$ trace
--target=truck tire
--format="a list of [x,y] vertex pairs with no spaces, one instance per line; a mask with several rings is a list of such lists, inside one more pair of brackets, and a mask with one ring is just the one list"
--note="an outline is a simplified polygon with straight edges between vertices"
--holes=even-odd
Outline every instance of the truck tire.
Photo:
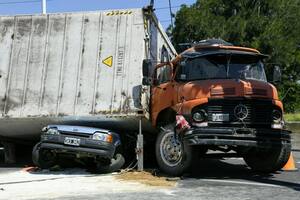
[[122,168],[125,163],[125,159],[123,155],[119,153],[118,153],[114,155],[114,156],[111,160],[110,164],[106,164],[100,163],[102,162],[97,163],[97,172],[100,173],[109,173],[114,172]]
[[192,148],[181,140],[175,137],[174,130],[174,124],[170,124],[163,127],[161,132],[159,133],[157,137],[155,149],[157,162],[161,170],[169,175],[174,176],[179,176],[183,174],[191,165],[192,161]]
[[[40,143],[39,143],[35,145],[32,152],[32,160],[34,164],[38,167],[42,169],[47,169],[53,167],[56,163],[56,157],[53,153],[46,149],[41,149],[40,147]],[[50,155],[51,153],[51,157]]]
[[257,172],[266,173],[272,173],[277,171],[281,169],[286,163],[288,161],[291,150],[291,145],[287,144],[289,145],[283,145],[280,147],[274,147],[270,148],[267,150],[253,150],[253,152],[249,153],[247,153],[244,157],[244,159],[247,165],[253,170]]

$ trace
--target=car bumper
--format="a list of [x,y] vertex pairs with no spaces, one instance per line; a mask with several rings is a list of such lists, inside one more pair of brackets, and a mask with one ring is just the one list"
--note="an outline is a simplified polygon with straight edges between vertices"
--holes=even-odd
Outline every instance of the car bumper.
[[223,146],[221,145],[238,146],[261,147],[266,147],[270,145],[284,145],[282,144],[290,145],[290,131],[286,130],[268,129],[241,128],[234,128],[220,127],[216,128],[210,127],[205,127],[201,128],[193,128],[189,130],[185,133],[184,140],[190,145],[216,145]]
[[[40,148],[43,149],[47,149],[52,150],[57,153],[72,154],[76,155],[77,154],[86,155],[84,156],[91,157],[97,157],[111,159],[113,156],[115,152],[115,146],[111,143],[89,139],[90,138],[75,137],[68,135],[69,136],[59,135],[43,135],[41,140],[41,144]],[[63,144],[66,137],[70,137],[80,139],[80,144],[79,146],[75,146]]]

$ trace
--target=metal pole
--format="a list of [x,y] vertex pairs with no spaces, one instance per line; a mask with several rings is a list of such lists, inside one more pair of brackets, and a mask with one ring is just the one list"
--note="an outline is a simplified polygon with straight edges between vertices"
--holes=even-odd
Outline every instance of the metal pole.
[[154,0],[151,0],[150,2],[150,6],[154,7]]
[[139,133],[137,139],[137,149],[136,149],[138,165],[138,171],[143,171],[144,167],[143,166],[143,143],[142,126],[142,118],[140,118],[139,123]]
[[169,0],[169,8],[171,20],[171,27],[172,31],[174,27],[173,20],[173,16],[172,9],[171,0]]
[[47,5],[45,4],[47,4],[46,0],[42,0],[42,14],[46,14],[47,12]]

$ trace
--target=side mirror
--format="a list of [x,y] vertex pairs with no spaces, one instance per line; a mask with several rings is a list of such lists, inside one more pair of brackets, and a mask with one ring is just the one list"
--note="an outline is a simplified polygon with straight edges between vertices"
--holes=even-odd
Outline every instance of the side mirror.
[[144,59],[143,62],[142,71],[143,77],[142,84],[145,85],[151,85],[150,70],[152,67],[152,61],[149,59]]
[[273,83],[280,83],[281,81],[282,75],[281,68],[279,66],[275,66],[274,68],[273,75]]
[[152,66],[152,61],[149,59],[144,59],[143,62],[143,70],[142,68],[143,77],[149,77],[150,75],[150,69]]

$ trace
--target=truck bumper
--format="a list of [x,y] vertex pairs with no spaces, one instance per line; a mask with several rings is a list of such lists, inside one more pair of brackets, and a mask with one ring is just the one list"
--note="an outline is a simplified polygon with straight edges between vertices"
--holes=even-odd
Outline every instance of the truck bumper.
[[218,146],[227,145],[234,146],[257,147],[264,147],[278,145],[282,146],[283,144],[290,145],[290,131],[286,130],[268,129],[241,128],[235,128],[229,127],[231,128],[223,127],[219,128],[211,127],[205,127],[201,128],[193,128],[189,130],[185,133],[184,140],[190,145],[214,145]]
[[64,144],[64,139],[66,136],[61,135],[57,136],[53,135],[44,135],[41,140],[40,147],[42,149],[48,149],[54,151],[54,152],[59,154],[59,153],[75,155],[81,154],[87,157],[96,157],[108,159],[114,158],[113,157],[116,148],[113,144],[109,143],[80,137],[81,142],[80,146],[73,146]]

